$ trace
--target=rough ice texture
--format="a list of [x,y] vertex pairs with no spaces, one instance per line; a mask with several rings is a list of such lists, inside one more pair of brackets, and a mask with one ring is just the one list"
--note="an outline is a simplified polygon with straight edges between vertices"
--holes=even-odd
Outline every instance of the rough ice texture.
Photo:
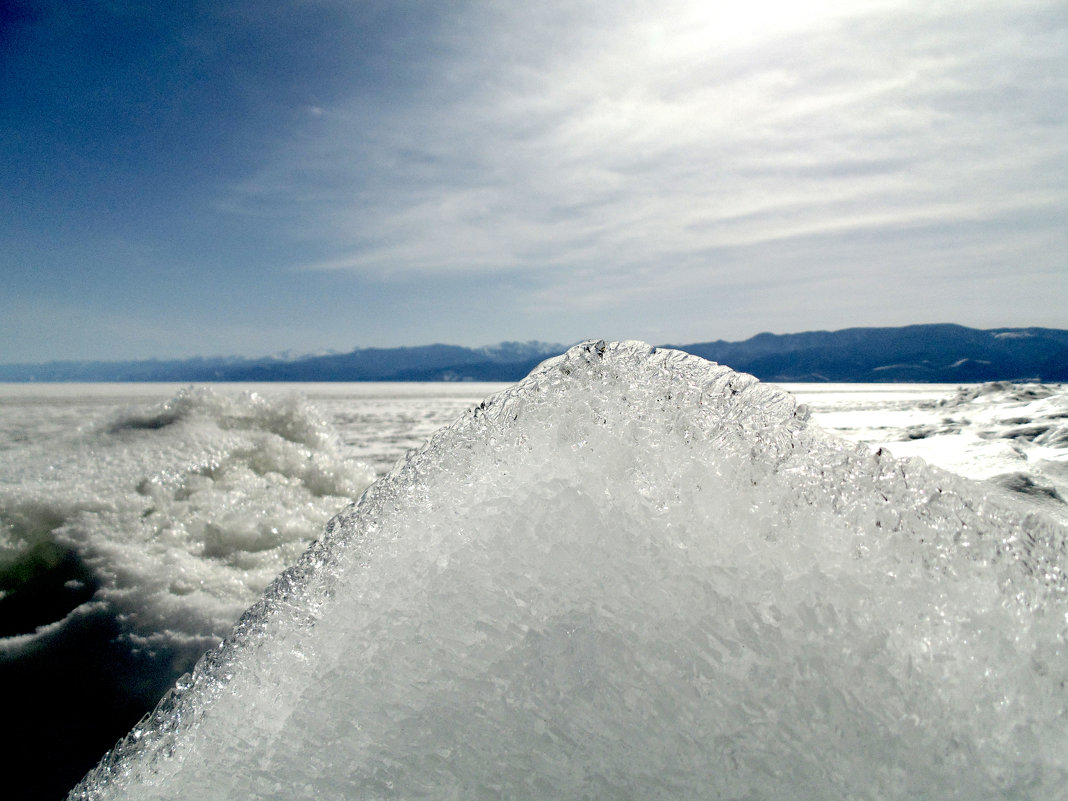
[[0,470],[0,575],[30,572],[34,550],[68,552],[99,587],[91,599],[61,621],[32,621],[49,629],[0,639],[0,656],[38,648],[40,640],[103,610],[119,619],[123,638],[142,648],[197,655],[220,641],[240,614],[285,567],[295,562],[338,507],[361,493],[373,480],[367,467],[343,459],[327,425],[296,397],[270,401],[254,393],[231,399],[207,389],[189,388],[155,409],[134,409],[38,448],[25,447]]
[[986,499],[979,487],[915,461],[904,462],[845,444],[814,428],[788,394],[695,357],[625,341],[579,345],[438,434],[333,521],[324,535],[241,621],[233,633],[72,795],[79,798],[383,798],[1060,799],[1068,795],[1065,530],[1056,523]]

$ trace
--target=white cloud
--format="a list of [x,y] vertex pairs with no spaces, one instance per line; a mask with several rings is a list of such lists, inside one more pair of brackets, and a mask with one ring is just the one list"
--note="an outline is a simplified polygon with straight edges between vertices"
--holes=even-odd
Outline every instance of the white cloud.
[[945,287],[966,277],[955,247],[985,268],[1018,278],[1024,253],[1044,275],[1065,251],[1042,254],[1028,244],[1037,234],[1018,221],[1061,227],[1068,212],[1068,127],[1061,113],[1068,102],[1068,38],[1063,20],[1055,26],[1057,3],[783,2],[751,0],[740,3],[525,4],[459,14],[438,35],[432,82],[387,106],[361,102],[316,118],[317,134],[294,142],[236,195],[244,208],[285,210],[294,234],[319,245],[301,269],[348,270],[364,277],[520,273],[532,276],[528,307],[538,309],[577,277],[597,276],[598,291],[571,300],[592,308],[636,309],[646,299],[685,292],[736,292],[740,276],[769,284],[831,264],[835,268],[811,285],[820,292],[863,293],[920,262]]

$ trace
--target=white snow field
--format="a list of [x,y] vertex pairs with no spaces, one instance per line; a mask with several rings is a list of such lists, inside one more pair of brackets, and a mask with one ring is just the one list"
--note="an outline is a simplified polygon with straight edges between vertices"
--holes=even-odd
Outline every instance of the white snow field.
[[589,342],[570,350],[440,432],[364,493],[241,619],[232,634],[72,792],[72,798],[587,799],[1060,799],[1068,796],[1068,585],[1064,525],[988,486],[839,440],[807,422],[807,411],[785,392],[694,357],[637,343]]

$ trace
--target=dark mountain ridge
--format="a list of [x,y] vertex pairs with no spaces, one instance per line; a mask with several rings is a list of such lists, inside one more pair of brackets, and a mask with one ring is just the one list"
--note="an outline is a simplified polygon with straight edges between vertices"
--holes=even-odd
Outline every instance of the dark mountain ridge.
[[[853,328],[836,331],[815,331],[783,335],[762,333],[742,342],[718,341],[671,346],[752,374],[763,380],[782,382],[908,382],[967,383],[989,381],[1068,381],[1068,330],[1039,328],[1003,328],[980,330],[952,324],[933,324],[888,328]],[[84,362],[0,365],[0,381],[173,382],[252,381],[443,381],[454,380],[517,381],[543,360],[562,352],[566,346],[536,342],[508,342],[480,348],[440,344],[412,347],[356,349],[352,352],[287,359],[198,358],[166,361]]]
[[734,343],[721,341],[684,345],[679,348],[769,381],[898,382],[933,382],[944,383],[1007,380],[1068,381],[1068,331],[1042,328],[1005,328],[979,330],[951,324],[935,324],[887,328],[854,328],[831,332],[819,331],[785,335],[761,334],[743,342]]

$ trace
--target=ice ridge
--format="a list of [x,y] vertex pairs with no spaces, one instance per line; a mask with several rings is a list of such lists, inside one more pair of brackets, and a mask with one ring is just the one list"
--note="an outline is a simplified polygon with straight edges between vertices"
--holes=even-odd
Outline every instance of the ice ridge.
[[71,798],[731,798],[1064,798],[1068,790],[1065,528],[985,495],[983,488],[922,464],[848,445],[815,428],[788,393],[696,357],[635,342],[586,342],[545,363],[514,387],[486,401],[410,455],[331,522],[324,534],[241,620],[231,635],[85,779]]

